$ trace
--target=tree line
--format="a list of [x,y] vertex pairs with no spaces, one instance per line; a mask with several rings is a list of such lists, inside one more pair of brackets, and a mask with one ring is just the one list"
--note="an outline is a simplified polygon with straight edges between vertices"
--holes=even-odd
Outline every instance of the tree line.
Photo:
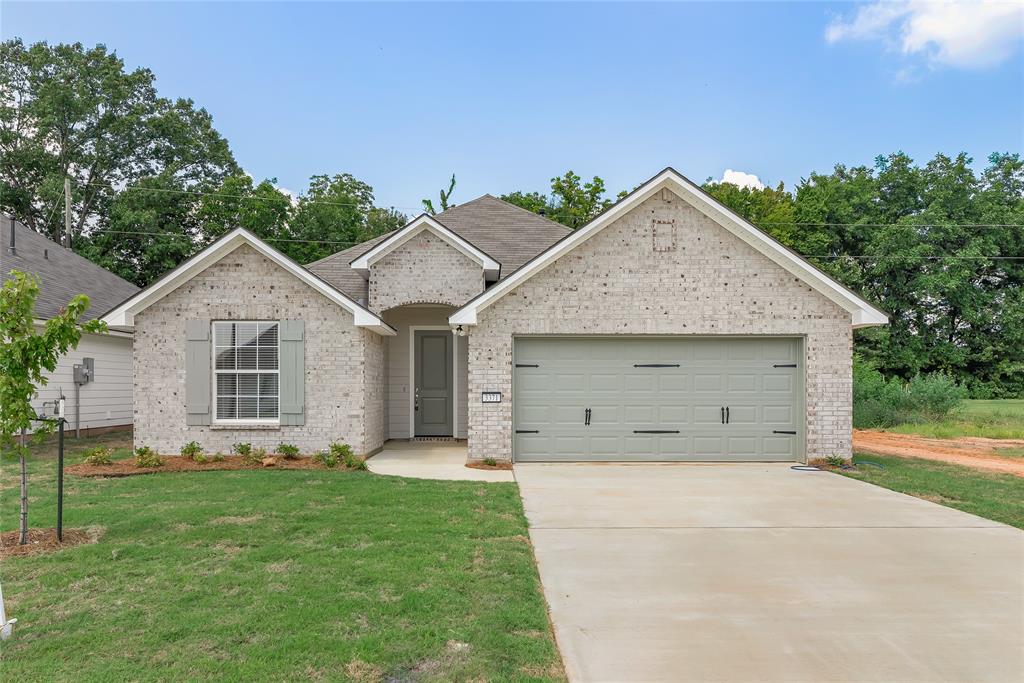
[[[70,177],[72,190],[71,248],[142,287],[235,227],[245,227],[304,264],[402,226],[409,218],[395,209],[376,206],[372,186],[347,173],[315,175],[297,198],[277,188],[275,179],[255,180],[241,170],[226,140],[214,128],[211,116],[189,99],[169,100],[158,96],[151,70],[126,71],[123,62],[104,46],[25,44],[17,38],[0,44],[0,207],[37,231],[60,241],[64,239],[63,184]],[[887,376],[908,379],[922,372],[947,371],[978,397],[1024,396],[1024,163],[1017,153],[994,153],[979,173],[968,155],[938,155],[922,165],[899,151],[860,166],[837,165],[827,173],[812,172],[794,187],[749,188],[706,180],[704,190],[890,314],[890,325],[856,332],[856,352]],[[500,198],[575,229],[593,219],[626,193],[610,196],[601,177],[585,180],[570,170],[552,179],[548,190],[512,190]],[[439,210],[454,205],[455,176],[439,196]]]

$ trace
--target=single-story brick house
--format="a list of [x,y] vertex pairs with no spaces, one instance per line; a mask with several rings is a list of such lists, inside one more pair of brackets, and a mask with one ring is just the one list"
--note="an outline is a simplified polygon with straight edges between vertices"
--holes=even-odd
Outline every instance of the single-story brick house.
[[449,437],[468,440],[467,458],[528,461],[587,460],[796,461],[851,453],[852,329],[887,323],[882,312],[725,207],[671,168],[664,170],[589,223],[574,231],[487,195],[432,216],[421,215],[403,228],[302,267],[244,230],[237,229],[103,316],[111,327],[134,331],[135,439],[167,453],[194,439],[210,450],[226,450],[237,440],[270,446],[289,441],[308,453],[345,440],[361,454],[373,454],[389,439]]

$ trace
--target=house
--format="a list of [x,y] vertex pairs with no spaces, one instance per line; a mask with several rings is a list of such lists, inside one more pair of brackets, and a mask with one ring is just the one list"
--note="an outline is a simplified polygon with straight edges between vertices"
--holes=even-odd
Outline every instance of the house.
[[113,328],[135,331],[135,440],[170,453],[192,439],[212,450],[226,450],[237,440],[270,446],[289,441],[308,453],[342,439],[364,455],[378,451],[388,439],[466,438],[468,460],[564,461],[589,460],[803,461],[809,458],[851,455],[852,329],[887,323],[885,314],[713,199],[673,169],[666,169],[575,232],[486,195],[303,267],[245,231],[237,229],[103,316]]
[[[112,331],[105,335],[84,334],[76,348],[61,358],[54,372],[46,372],[47,384],[40,388],[32,404],[37,411],[42,411],[44,402],[53,401],[63,393],[66,399],[66,413],[70,428],[86,434],[132,425],[132,335],[126,331]],[[39,326],[52,317],[76,295],[85,293],[91,301],[86,316],[94,318],[112,306],[139,291],[138,287],[39,234],[8,216],[0,217],[1,252],[0,267],[6,280],[11,270],[34,274],[40,279],[40,291],[35,304],[35,315]],[[75,366],[90,367],[88,383],[75,383]]]

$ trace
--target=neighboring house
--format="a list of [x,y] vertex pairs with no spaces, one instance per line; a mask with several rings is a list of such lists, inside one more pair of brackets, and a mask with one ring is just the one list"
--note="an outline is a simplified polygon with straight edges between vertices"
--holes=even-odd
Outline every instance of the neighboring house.
[[[80,428],[84,434],[132,424],[132,335],[124,331],[113,331],[105,335],[84,334],[76,348],[61,358],[55,371],[45,373],[48,381],[40,390],[32,406],[41,411],[43,402],[55,400],[63,391],[69,430]],[[10,217],[2,216],[0,230],[0,267],[6,280],[11,270],[35,274],[42,284],[35,305],[35,314],[38,325],[57,314],[75,295],[84,294],[90,298],[90,306],[85,315],[90,319],[97,317],[112,306],[139,291],[138,287],[39,234]],[[92,362],[92,380],[76,387],[73,367]]]
[[362,454],[374,453],[390,438],[467,437],[469,460],[793,460],[851,454],[852,329],[887,323],[883,313],[729,210],[672,169],[665,169],[590,223],[574,231],[487,195],[303,267],[242,229],[233,232],[103,316],[112,327],[135,332],[136,441],[170,453],[192,439],[211,450],[227,450],[234,441],[270,446],[289,441],[308,453],[340,439]]

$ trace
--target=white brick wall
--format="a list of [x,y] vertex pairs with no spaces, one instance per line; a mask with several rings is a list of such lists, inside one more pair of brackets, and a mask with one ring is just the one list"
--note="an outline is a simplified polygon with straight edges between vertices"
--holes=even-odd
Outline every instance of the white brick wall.
[[369,284],[369,308],[377,313],[405,304],[416,303],[429,303],[459,306],[483,291],[484,279],[482,267],[433,233],[424,231],[409,240],[371,266]]
[[[383,443],[384,339],[368,330],[354,327],[352,315],[246,245],[242,246],[136,316],[134,367],[135,442],[168,454],[176,454],[184,443],[194,439],[209,451],[228,452],[233,442],[246,441],[270,449],[282,442],[294,443],[306,454],[325,447],[332,441],[346,441],[359,453],[368,453]],[[305,425],[262,430],[185,425],[185,320],[258,319],[268,320],[297,319],[305,322]]]
[[[852,338],[850,314],[763,256],[668,190],[646,201],[481,312],[478,323],[469,336],[469,396],[478,397],[483,390],[499,390],[508,398],[499,405],[469,401],[469,459],[512,459],[512,348],[514,335],[557,334],[799,335],[805,337],[806,356],[807,456],[851,455],[852,383]],[[676,245],[666,251],[655,251],[654,220],[674,222],[674,239],[666,235],[666,223],[659,228],[657,246]]]

